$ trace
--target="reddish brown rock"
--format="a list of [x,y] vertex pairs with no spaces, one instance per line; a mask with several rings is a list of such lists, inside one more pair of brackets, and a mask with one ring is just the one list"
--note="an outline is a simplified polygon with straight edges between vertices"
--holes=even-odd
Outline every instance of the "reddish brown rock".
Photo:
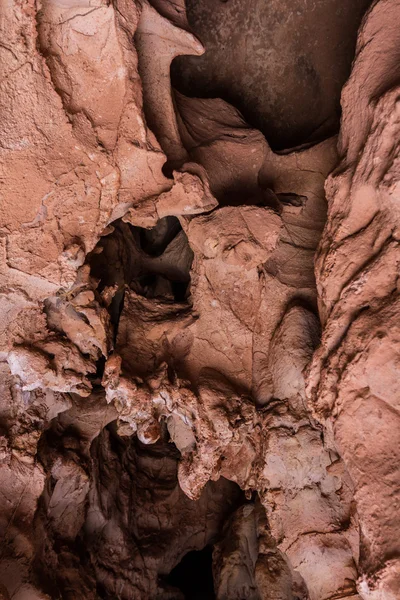
[[397,557],[399,549],[399,521],[398,517],[399,489],[398,382],[399,360],[398,327],[398,278],[400,257],[398,235],[398,138],[399,130],[398,107],[398,66],[397,59],[399,36],[394,24],[399,17],[398,2],[377,2],[366,17],[360,32],[353,72],[343,91],[343,118],[339,146],[342,161],[326,183],[329,206],[328,221],[317,257],[317,278],[323,327],[322,343],[313,360],[309,385],[314,394],[315,413],[334,434],[338,447],[355,485],[355,498],[360,521],[361,545],[361,574],[359,589],[363,598],[393,599],[398,597],[400,589],[400,569]]
[[[189,28],[183,1],[17,0],[0,7],[1,42],[0,129],[1,200],[0,335],[0,597],[16,600],[86,599],[173,600],[198,597],[222,600],[331,600],[335,599],[394,600],[400,597],[398,497],[400,489],[398,415],[399,383],[398,218],[398,1],[378,0],[362,22],[352,73],[342,93],[343,116],[340,134],[310,146],[308,135],[295,148],[275,153],[261,132],[249,126],[237,109],[220,98],[191,98],[171,89],[171,60],[183,54],[200,56],[205,49]],[[327,82],[320,95],[325,101],[331,90]],[[287,18],[284,2],[277,17]]]

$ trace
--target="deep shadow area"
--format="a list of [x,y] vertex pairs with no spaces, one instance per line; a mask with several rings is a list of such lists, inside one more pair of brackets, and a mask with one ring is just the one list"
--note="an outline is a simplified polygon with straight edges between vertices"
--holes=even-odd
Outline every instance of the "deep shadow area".
[[171,572],[166,579],[167,583],[183,592],[185,600],[215,600],[214,588],[212,570],[212,546],[207,546],[199,551],[192,551],[185,555],[181,561]]
[[190,293],[190,270],[193,258],[193,252],[189,246],[187,238],[177,218],[168,216],[159,220],[154,227],[147,229],[131,225],[120,220],[115,221],[109,228],[109,233],[101,238],[95,249],[88,257],[92,277],[98,282],[97,289],[109,303],[109,308],[113,325],[116,332],[123,305],[124,291],[127,287],[140,295],[150,299],[159,299],[165,302],[178,303],[187,301]]
[[186,0],[188,22],[207,50],[201,57],[183,56],[176,58],[171,69],[173,86],[184,94],[193,97],[220,97],[237,107],[250,124],[263,132],[271,146],[277,151],[320,140],[331,135],[338,130],[340,114],[340,92],[349,74],[355,47],[357,31],[363,15],[372,0]]
[[[212,569],[212,546],[219,538],[228,519],[245,501],[243,492],[236,484],[221,477],[218,481],[208,481],[198,501],[189,499],[179,487],[178,478],[179,451],[170,440],[166,425],[162,424],[161,439],[153,444],[143,444],[135,435],[127,436],[118,427],[118,423],[106,416],[109,406],[99,392],[82,406],[79,398],[74,398],[72,407],[52,420],[50,427],[42,434],[39,444],[38,458],[46,475],[46,483],[39,501],[35,519],[36,541],[34,567],[39,583],[54,600],[98,599],[107,600],[126,600],[139,597],[163,600],[214,600]],[[83,471],[88,475],[92,493],[76,494],[77,478],[82,477]],[[73,527],[78,517],[80,526]],[[59,470],[55,477],[54,466]],[[54,506],[62,508],[54,512]]]

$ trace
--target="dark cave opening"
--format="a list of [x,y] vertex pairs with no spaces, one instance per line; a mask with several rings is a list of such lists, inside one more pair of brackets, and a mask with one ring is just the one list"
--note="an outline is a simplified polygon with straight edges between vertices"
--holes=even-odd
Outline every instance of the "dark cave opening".
[[[177,472],[180,453],[172,442],[164,425],[161,439],[154,444],[144,444],[135,436],[126,436],[118,432],[116,420],[112,420],[90,441],[95,429],[104,425],[104,414],[101,404],[101,395],[86,401],[85,410],[76,428],[73,420],[81,401],[74,397],[71,409],[53,419],[49,428],[42,434],[39,446],[39,458],[47,477],[47,483],[39,502],[35,520],[37,539],[35,570],[39,583],[53,599],[71,600],[77,598],[76,589],[86,598],[129,600],[136,589],[132,583],[139,574],[143,581],[152,579],[159,592],[149,597],[160,600],[215,600],[212,566],[213,544],[218,541],[229,518],[245,501],[243,492],[236,484],[223,478],[208,482],[200,499],[194,501],[185,496],[178,485]],[[97,490],[102,494],[91,493],[77,505],[74,484],[83,467],[90,479],[92,491]],[[102,515],[99,521],[90,519],[70,537],[64,526],[73,516]],[[68,492],[58,499],[66,508],[66,513],[52,513],[52,503],[57,496],[57,486]],[[64,470],[53,476],[54,465],[64,465]],[[58,556],[62,557],[58,569],[50,568]],[[151,568],[155,560],[158,568]],[[105,520],[110,525],[104,528]],[[126,519],[127,510],[131,515]]]
[[176,217],[169,216],[158,220],[155,226],[147,229],[129,224],[120,219],[109,225],[110,232],[102,237],[88,260],[91,270],[91,277],[97,281],[97,290],[109,303],[109,309],[114,330],[117,331],[120,315],[123,309],[124,293],[127,288],[144,297],[168,303],[182,303],[190,301],[190,271],[193,259],[193,253],[179,221]]
[[212,569],[212,546],[208,545],[201,550],[188,552],[182,559],[179,564],[174,567],[166,579],[166,583],[182,591],[184,595],[185,600],[215,600],[215,596]]
[[139,232],[140,245],[141,249],[150,256],[159,256],[165,251],[167,247],[182,229],[178,219],[173,216],[168,216],[159,220],[155,226],[149,229],[135,227],[133,228]]

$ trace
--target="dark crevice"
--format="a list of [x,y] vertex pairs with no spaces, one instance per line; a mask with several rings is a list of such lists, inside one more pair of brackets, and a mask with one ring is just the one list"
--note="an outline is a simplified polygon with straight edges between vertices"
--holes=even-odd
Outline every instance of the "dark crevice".
[[166,217],[159,220],[155,226],[149,229],[133,226],[120,220],[113,223],[113,231],[100,239],[99,243],[88,259],[91,269],[91,275],[97,282],[97,289],[100,294],[106,295],[107,287],[113,295],[109,303],[109,310],[115,333],[117,332],[119,320],[124,304],[124,295],[127,288],[146,298],[172,303],[188,302],[190,294],[190,272],[193,256],[185,233],[176,217]]
[[151,256],[158,257],[165,251],[167,247],[182,229],[178,219],[172,216],[168,216],[159,220],[157,224],[150,229],[136,228],[139,232],[140,242],[140,246],[143,251]]
[[180,562],[170,573],[165,580],[166,583],[182,591],[185,600],[215,600],[214,586],[212,568],[212,546],[208,545],[200,551],[192,551],[186,554]]

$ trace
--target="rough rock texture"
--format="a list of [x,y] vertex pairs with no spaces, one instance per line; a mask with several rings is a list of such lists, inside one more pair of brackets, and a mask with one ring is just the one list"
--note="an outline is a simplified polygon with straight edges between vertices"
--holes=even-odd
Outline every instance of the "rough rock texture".
[[313,396],[315,414],[334,434],[338,450],[346,464],[355,487],[355,498],[359,515],[361,540],[360,589],[363,598],[395,599],[400,593],[399,453],[400,449],[399,426],[399,293],[399,126],[399,33],[394,22],[399,19],[400,7],[398,2],[378,1],[365,19],[359,38],[353,72],[342,93],[343,117],[339,147],[341,162],[326,184],[329,205],[328,222],[318,251],[317,272],[320,311],[323,327],[322,343],[313,360],[309,386]]
[[[400,3],[396,0],[377,0],[361,23],[351,75],[342,92],[342,120],[339,136],[331,137],[339,91],[349,69],[356,29],[367,2],[309,2],[304,12],[272,2],[255,28],[256,12],[249,1],[248,16],[238,27],[239,3],[230,0],[211,11],[206,1],[185,3],[156,0],[14,0],[0,5],[0,163],[1,167],[0,366],[0,598],[18,600],[175,600],[210,598],[221,600],[394,600],[400,598],[399,346],[398,252]],[[235,23],[236,32],[225,49],[231,63],[219,64],[222,39],[212,37],[221,12],[221,36]],[[278,41],[296,31],[276,67]],[[298,57],[282,95],[278,93],[292,56]],[[240,110],[254,116],[263,133],[247,123]],[[199,97],[181,92],[194,78]],[[200,22],[204,46],[190,29]],[[184,54],[172,69],[179,91],[171,85],[171,62]],[[307,91],[302,68],[315,83]],[[327,50],[326,22],[334,40]]]
[[[349,74],[354,52],[358,27],[363,13],[371,3],[371,0],[237,0],[186,0],[189,25],[206,47],[206,53],[200,57],[183,56],[174,62],[172,74],[174,82],[182,92],[189,96],[220,97],[238,107],[249,121],[266,135],[272,147],[282,149],[313,140],[319,140],[335,132],[340,117],[339,106],[341,89]],[[158,1],[158,6],[171,4]]]

